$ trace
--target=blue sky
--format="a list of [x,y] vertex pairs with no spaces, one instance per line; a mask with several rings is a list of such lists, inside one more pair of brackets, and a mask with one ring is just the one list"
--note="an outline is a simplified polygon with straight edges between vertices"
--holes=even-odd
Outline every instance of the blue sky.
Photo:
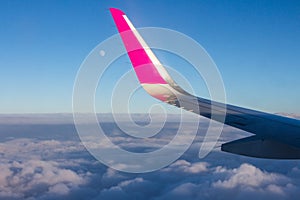
[[[300,1],[171,1],[71,1],[47,0],[43,1],[1,0],[0,5],[0,65],[1,69],[0,82],[0,113],[31,113],[72,112],[72,93],[74,80],[81,63],[91,50],[98,44],[117,32],[107,8],[114,7],[122,9],[131,20],[136,27],[162,27],[177,30],[193,38],[205,48],[218,66],[224,81],[227,97],[229,103],[271,112],[287,112],[300,113],[299,77],[300,73]],[[123,62],[125,68],[131,69],[129,62]],[[141,110],[143,105],[137,102]],[[198,85],[196,81],[191,85]]]

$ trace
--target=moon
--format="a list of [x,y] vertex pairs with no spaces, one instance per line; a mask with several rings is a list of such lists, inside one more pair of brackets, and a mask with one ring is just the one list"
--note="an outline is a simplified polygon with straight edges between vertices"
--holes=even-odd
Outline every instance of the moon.
[[100,52],[100,56],[103,56],[101,57],[105,56],[105,51],[104,50],[100,50],[99,54]]

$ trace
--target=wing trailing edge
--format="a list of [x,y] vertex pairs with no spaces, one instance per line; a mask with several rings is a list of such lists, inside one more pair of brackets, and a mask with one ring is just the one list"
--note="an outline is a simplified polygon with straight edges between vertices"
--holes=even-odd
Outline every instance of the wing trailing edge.
[[300,149],[293,146],[270,139],[264,139],[257,136],[251,136],[249,137],[248,137],[222,144],[221,149],[223,151],[231,153],[236,154],[253,157],[263,158],[276,159],[300,159]]

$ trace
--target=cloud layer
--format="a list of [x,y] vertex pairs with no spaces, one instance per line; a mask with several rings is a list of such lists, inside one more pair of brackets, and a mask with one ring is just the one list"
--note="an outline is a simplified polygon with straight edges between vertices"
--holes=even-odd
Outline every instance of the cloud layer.
[[[239,156],[221,152],[217,149],[203,159],[198,159],[198,153],[202,136],[197,137],[194,143],[190,148],[179,160],[164,168],[154,172],[142,174],[132,174],[119,172],[105,166],[91,156],[82,145],[73,127],[60,125],[54,125],[42,127],[33,125],[26,129],[22,126],[11,125],[1,129],[0,158],[0,199],[23,199],[32,200],[61,199],[91,199],[95,200],[102,199],[151,199],[155,200],[168,199],[254,199],[297,199],[300,194],[300,170],[298,161],[285,161],[258,159]],[[110,132],[113,141],[123,147],[129,144],[128,150],[142,151],[143,144],[125,136],[111,123],[106,127]],[[147,140],[145,148],[149,149],[154,141],[153,147],[159,147],[167,142],[167,140],[173,137],[174,124],[166,124],[165,136],[161,136],[152,141]],[[245,135],[246,134],[226,126],[221,141],[228,141]]]

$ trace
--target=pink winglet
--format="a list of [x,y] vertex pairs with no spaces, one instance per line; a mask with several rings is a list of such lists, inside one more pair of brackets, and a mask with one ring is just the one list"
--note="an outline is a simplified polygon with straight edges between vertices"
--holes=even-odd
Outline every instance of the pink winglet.
[[121,37],[129,57],[136,73],[140,83],[157,84],[165,84],[167,83],[161,76],[154,65],[144,49],[129,26],[124,18],[125,14],[121,10],[114,8],[110,8],[110,11]]

